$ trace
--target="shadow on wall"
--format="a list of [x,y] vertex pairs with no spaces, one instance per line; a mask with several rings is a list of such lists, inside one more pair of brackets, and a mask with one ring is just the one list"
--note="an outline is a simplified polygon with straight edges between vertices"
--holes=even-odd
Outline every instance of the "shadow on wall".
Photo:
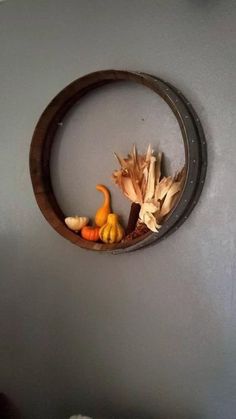
[[132,410],[125,414],[117,414],[111,417],[105,417],[93,418],[96,419],[198,419],[201,417],[195,414],[197,413],[192,414],[191,412],[184,412],[177,414],[176,413],[176,412],[171,411],[167,411],[157,416],[151,416],[147,414],[139,412],[138,413],[136,410]]
[[13,403],[5,394],[1,393],[0,394],[0,418],[3,419],[22,419],[22,417],[19,412],[15,405]]
[[[98,416],[100,417],[94,416],[90,418],[93,419],[198,419],[201,417],[197,415],[196,414],[196,413],[192,414],[189,412],[183,412],[179,414],[176,414],[176,412],[170,411],[168,411],[160,415],[156,416],[151,416],[147,414],[138,412],[134,411],[136,410],[132,410],[125,414],[116,414],[112,416],[107,417],[103,416]],[[77,418],[77,416],[73,416],[69,419],[73,419]],[[85,416],[81,416],[82,419]],[[70,418],[65,418],[68,419]]]
[[188,3],[195,4],[199,9],[203,9],[204,8],[209,10],[215,8],[220,2],[220,0],[188,0]]
[[[205,419],[207,408],[205,401],[211,398],[213,392],[217,398],[218,383],[224,380],[222,369],[224,358],[222,348],[224,344],[220,321],[205,287],[204,266],[195,272],[191,259],[186,258],[184,266],[175,262],[177,275],[173,280],[165,278],[165,282],[147,279],[148,290],[141,297],[137,295],[135,288],[129,290],[131,321],[127,326],[127,313],[122,308],[118,323],[123,326],[119,331],[114,328],[112,334],[106,328],[107,320],[102,324],[98,318],[96,323],[97,329],[90,338],[80,349],[80,361],[76,368],[74,363],[67,361],[74,358],[74,352],[79,346],[79,338],[83,333],[87,319],[82,309],[73,335],[68,336],[67,331],[71,330],[69,323],[63,332],[65,342],[72,338],[73,345],[69,345],[61,356],[60,364],[65,365],[64,378],[71,393],[68,399],[72,401],[75,412],[84,412],[95,418],[114,419]],[[109,295],[101,299],[97,289],[101,286],[100,281],[94,284],[94,292],[89,294],[89,288],[83,287],[83,297],[87,306],[96,306],[93,297],[97,299],[98,307],[109,299]],[[123,296],[119,281],[115,293],[121,306],[127,291],[125,287]],[[109,349],[108,353],[98,340],[101,334]],[[78,378],[79,374],[87,379],[78,390]],[[181,270],[185,271],[186,280],[181,280]],[[199,301],[198,294],[205,293],[205,298]],[[148,297],[149,310],[143,310]],[[101,376],[103,385],[99,385]],[[129,278],[131,285],[134,279]],[[154,295],[153,301],[149,295]],[[165,308],[171,306],[171,311]],[[157,301],[158,293],[161,298]],[[115,303],[111,308],[115,310]],[[132,317],[137,320],[132,322]],[[84,336],[85,341],[89,338]]]
[[[86,414],[92,418],[111,419],[204,419],[205,413],[201,413],[203,401],[210,397],[209,388],[214,392],[222,378],[222,335],[221,324],[206,289],[204,265],[195,271],[191,258],[186,257],[184,267],[181,261],[175,263],[176,275],[159,280],[155,277],[146,277],[146,287],[139,293],[140,281],[139,276],[114,281],[106,293],[101,293],[101,285],[106,286],[106,279],[93,280],[86,271],[79,281],[76,275],[71,278],[68,286],[62,281],[61,286],[65,292],[60,292],[60,284],[48,281],[35,280],[29,307],[26,307],[27,321],[21,312],[18,316],[17,328],[21,330],[21,341],[15,342],[12,357],[16,359],[17,373],[20,381],[26,385],[25,391],[27,395],[20,408],[28,418],[35,404],[38,412],[33,418],[50,417],[54,419],[67,419],[73,414]],[[52,400],[47,417],[46,407],[38,399],[38,387],[34,385],[38,382],[43,390],[41,398]],[[22,281],[20,297],[26,293],[30,280]],[[29,342],[28,335],[32,334],[31,323],[37,331],[37,336]],[[13,321],[8,324],[12,329],[10,335],[14,335],[17,325]],[[37,278],[27,266],[28,278]],[[0,416],[1,419],[14,419],[20,416]],[[17,367],[22,361],[19,355],[22,351],[25,355],[21,367]],[[43,266],[38,278],[46,276]],[[198,293],[206,295],[204,299],[199,300]],[[48,345],[40,345],[44,338]],[[153,255],[146,253],[146,260]],[[53,392],[58,381],[57,393]],[[33,246],[29,250],[33,258]],[[170,252],[173,245],[169,239]],[[48,288],[56,293],[48,292],[45,300]],[[127,280],[131,286],[127,289]],[[71,307],[79,308],[75,312]],[[191,411],[191,405],[196,406]],[[30,364],[30,368],[23,367]],[[184,273],[186,280],[182,279]],[[13,312],[15,316],[15,304]]]
[[[117,413],[108,419],[173,419],[199,419],[199,416],[193,415],[189,412],[176,415],[176,412],[171,412],[169,411],[157,417],[156,416],[151,418],[148,414],[137,412],[134,410],[132,410],[125,414],[125,415],[121,413]],[[4,394],[0,392],[0,419],[23,419],[18,410],[12,401]],[[94,417],[90,419],[107,419],[104,417]],[[73,419],[76,417],[77,416],[73,416]],[[69,418],[64,418],[67,419]]]

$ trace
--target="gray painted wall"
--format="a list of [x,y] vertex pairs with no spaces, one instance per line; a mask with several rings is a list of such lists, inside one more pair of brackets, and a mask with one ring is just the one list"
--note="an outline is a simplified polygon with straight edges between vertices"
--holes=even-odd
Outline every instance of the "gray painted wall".
[[[13,398],[22,410],[26,419],[64,419],[77,412],[109,418],[150,419],[235,419],[236,415],[235,239],[236,227],[235,161],[236,37],[236,2],[228,0],[182,0],[178,1],[126,0],[57,1],[49,0],[7,0],[0,4],[1,36],[1,98],[0,102],[1,138],[0,174],[1,182],[1,216],[0,229],[1,245],[0,332],[0,380],[1,389]],[[40,114],[51,98],[72,80],[89,72],[104,68],[136,69],[156,74],[170,81],[183,90],[200,115],[207,136],[209,153],[209,167],[206,185],[199,204],[189,219],[178,232],[162,243],[132,254],[115,256],[87,252],[72,245],[54,232],[42,217],[33,196],[28,170],[28,152],[33,129]],[[66,211],[87,210],[91,214],[100,202],[100,197],[94,188],[97,182],[104,181],[110,186],[110,173],[114,166],[112,150],[127,151],[127,144],[136,141],[142,149],[149,141],[165,150],[170,162],[176,156],[176,165],[180,164],[183,156],[178,128],[173,117],[162,102],[150,92],[128,85],[90,95],[63,126],[54,151],[53,180],[58,198]],[[113,206],[125,214],[128,206],[116,190]]]

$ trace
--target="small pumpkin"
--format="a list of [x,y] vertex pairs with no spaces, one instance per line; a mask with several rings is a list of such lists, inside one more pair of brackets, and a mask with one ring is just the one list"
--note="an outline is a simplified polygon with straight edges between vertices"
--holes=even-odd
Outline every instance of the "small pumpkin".
[[65,223],[69,229],[70,229],[76,232],[80,231],[84,226],[88,224],[89,220],[89,218],[87,217],[76,216],[72,216],[70,217],[66,217],[65,219]]
[[100,227],[94,226],[96,227],[88,226],[84,226],[81,230],[81,236],[86,240],[91,241],[95,241],[95,242],[99,240],[99,233]]
[[100,228],[99,235],[101,240],[105,243],[109,243],[111,244],[120,242],[124,236],[124,230],[120,223],[118,221],[118,215],[114,213],[110,213],[108,216],[106,224]]
[[96,189],[104,194],[104,202],[101,208],[98,209],[95,216],[95,224],[100,227],[101,227],[106,223],[107,219],[109,213],[111,213],[110,198],[110,194],[109,190],[103,185],[99,184],[96,187]]

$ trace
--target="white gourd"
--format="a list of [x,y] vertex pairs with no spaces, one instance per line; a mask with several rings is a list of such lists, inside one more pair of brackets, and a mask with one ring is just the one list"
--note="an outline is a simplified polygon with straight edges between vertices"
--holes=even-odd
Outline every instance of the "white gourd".
[[70,216],[72,217],[67,217],[65,218],[65,222],[68,228],[76,232],[81,230],[82,228],[88,224],[89,220],[89,218],[88,217],[74,216]]

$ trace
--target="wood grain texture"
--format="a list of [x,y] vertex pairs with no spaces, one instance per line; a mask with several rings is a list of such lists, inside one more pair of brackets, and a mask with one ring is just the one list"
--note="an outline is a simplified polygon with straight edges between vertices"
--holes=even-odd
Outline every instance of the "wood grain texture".
[[[117,70],[105,70],[89,74],[76,80],[63,89],[49,104],[41,116],[36,126],[31,143],[30,154],[30,172],[35,198],[42,213],[48,222],[59,234],[73,243],[85,249],[117,253],[131,251],[151,244],[164,238],[179,227],[189,215],[198,200],[205,180],[207,161],[206,141],[202,127],[196,112],[181,92],[171,85],[152,75],[142,73]],[[114,244],[107,244],[90,242],[83,239],[77,234],[69,230],[63,221],[65,217],[55,197],[52,186],[50,174],[50,159],[51,149],[59,123],[74,104],[78,102],[87,92],[106,84],[125,80],[140,83],[151,89],[163,98],[170,107],[177,118],[182,133],[185,150],[186,180],[182,193],[172,211],[158,233],[149,232],[131,241]]]

